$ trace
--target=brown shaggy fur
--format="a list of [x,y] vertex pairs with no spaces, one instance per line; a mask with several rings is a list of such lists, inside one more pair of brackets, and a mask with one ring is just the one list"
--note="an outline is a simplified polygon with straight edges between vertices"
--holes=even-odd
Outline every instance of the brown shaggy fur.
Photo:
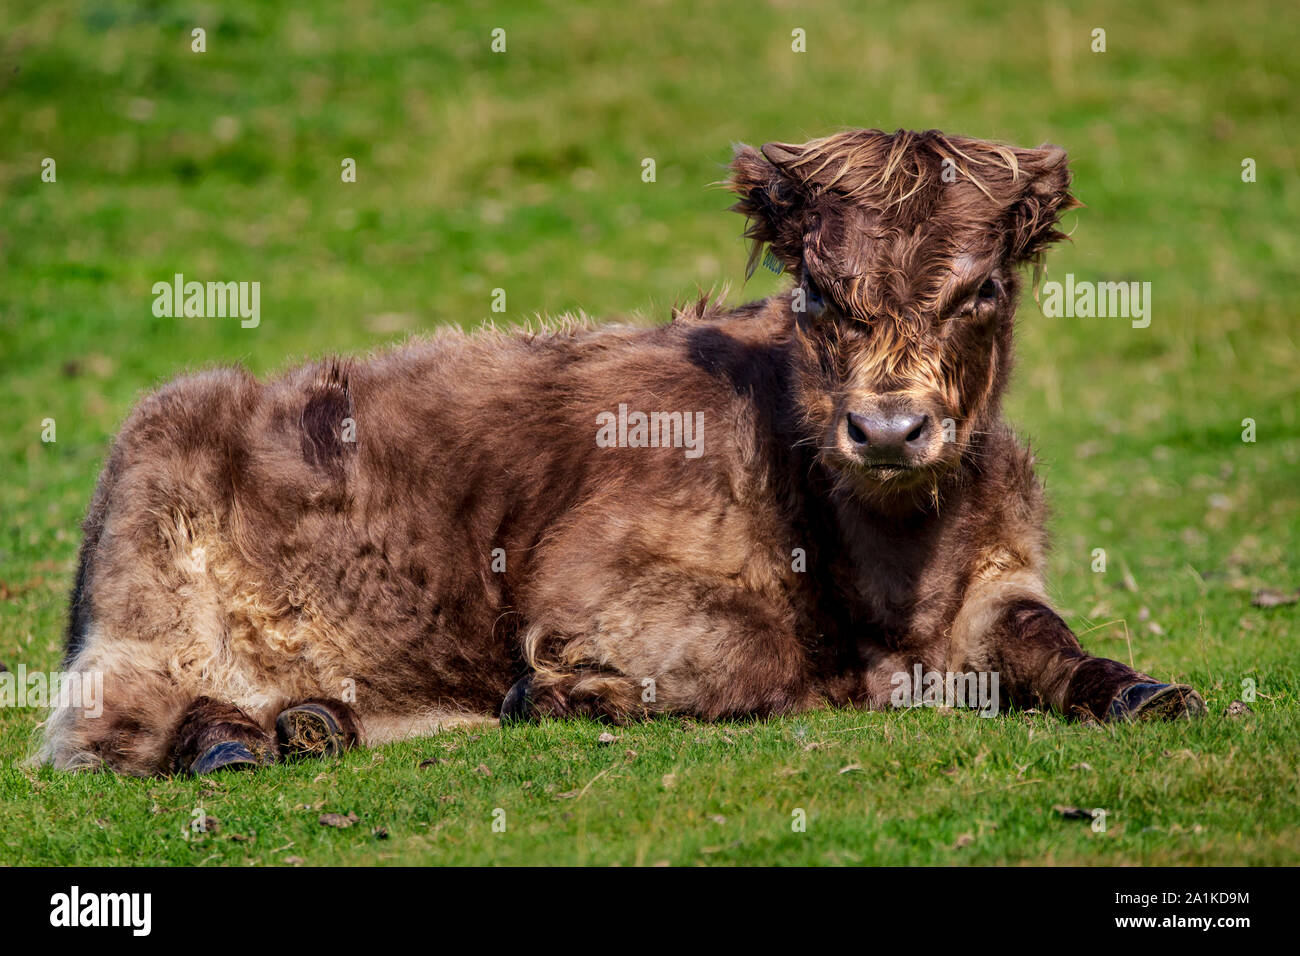
[[[1123,665],[1089,657],[1045,599],[1043,505],[1031,458],[999,418],[1011,364],[1018,270],[1058,237],[1057,218],[1074,204],[1062,149],[1019,149],[934,133],[851,131],[806,144],[738,148],[730,176],[757,255],[767,245],[795,281],[791,291],[730,311],[705,301],[658,328],[575,325],[547,333],[449,332],[366,359],[310,364],[264,384],[236,368],[183,377],[142,401],[118,435],[89,509],[70,629],[69,667],[105,674],[104,717],[61,711],[49,722],[43,756],[61,768],[100,765],[137,775],[164,772],[200,737],[196,713],[271,728],[283,707],[312,697],[348,701],[361,741],[372,743],[495,718],[512,684],[530,677],[531,714],[589,713],[618,721],[660,712],[716,718],[789,712],[826,705],[887,707],[896,671],[997,671],[1012,702],[1103,716],[1116,692],[1144,678]],[[600,447],[599,415],[629,409],[702,415],[702,454],[692,458],[680,447]],[[905,412],[923,422],[902,452],[882,459],[853,423]]]

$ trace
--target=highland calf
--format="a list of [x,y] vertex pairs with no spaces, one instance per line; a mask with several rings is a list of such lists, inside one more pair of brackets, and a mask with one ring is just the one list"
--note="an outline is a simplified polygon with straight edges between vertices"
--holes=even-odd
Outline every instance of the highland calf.
[[1043,503],[1030,456],[999,418],[1010,368],[1020,265],[1038,260],[1073,201],[1061,148],[1020,149],[934,133],[850,131],[805,144],[738,149],[729,182],[749,223],[752,267],[765,248],[794,280],[790,291],[730,311],[703,301],[659,328],[571,325],[541,333],[450,332],[362,360],[321,362],[263,384],[237,368],[182,378],[141,402],[118,435],[92,499],[71,612],[67,667],[103,675],[103,716],[62,708],[48,721],[43,757],[59,767],[105,766],[124,773],[204,772],[435,732],[456,723],[584,714],[619,722],[665,712],[707,719],[788,713],[822,706],[889,707],[897,673],[995,674],[1005,702],[1104,721],[1204,713],[1199,695],[1086,653],[1045,596]]

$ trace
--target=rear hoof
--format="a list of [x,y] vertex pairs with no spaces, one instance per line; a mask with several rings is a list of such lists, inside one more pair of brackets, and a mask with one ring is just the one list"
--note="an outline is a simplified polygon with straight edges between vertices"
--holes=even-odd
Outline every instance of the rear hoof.
[[531,691],[532,687],[532,675],[526,675],[514,684],[508,692],[501,707],[500,718],[502,724],[527,721],[532,718],[533,712]]
[[281,756],[291,759],[313,757],[337,756],[347,748],[347,736],[333,713],[327,708],[319,704],[308,702],[290,708],[280,713],[276,721],[276,734]]
[[1208,710],[1202,697],[1191,686],[1178,684],[1141,683],[1130,686],[1119,693],[1111,704],[1108,717],[1112,721],[1174,720],[1185,717],[1190,719],[1205,716]]
[[236,770],[254,769],[270,762],[265,756],[260,758],[245,743],[234,741],[224,741],[213,745],[203,752],[186,770],[189,774],[197,776],[225,769]]

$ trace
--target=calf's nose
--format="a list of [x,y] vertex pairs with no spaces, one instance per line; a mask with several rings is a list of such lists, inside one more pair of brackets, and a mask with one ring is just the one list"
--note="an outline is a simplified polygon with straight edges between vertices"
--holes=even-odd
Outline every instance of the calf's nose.
[[863,414],[851,413],[847,414],[847,430],[849,439],[859,453],[868,458],[891,458],[904,459],[924,448],[928,441],[930,418],[926,413],[904,412],[883,412]]

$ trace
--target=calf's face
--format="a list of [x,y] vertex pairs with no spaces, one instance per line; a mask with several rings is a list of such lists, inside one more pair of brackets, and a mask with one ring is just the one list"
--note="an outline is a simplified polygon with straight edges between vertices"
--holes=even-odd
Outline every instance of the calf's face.
[[1064,152],[1058,148],[1020,149],[941,134],[855,130],[801,145],[768,144],[760,151],[740,146],[733,161],[730,185],[741,197],[735,208],[748,216],[752,269],[764,245],[797,281],[790,303],[795,313],[793,348],[797,415],[807,440],[846,488],[870,499],[904,498],[934,485],[936,477],[954,466],[976,433],[993,421],[1010,366],[1012,322],[1019,290],[1017,266],[1038,258],[1049,243],[1063,237],[1054,229],[1061,213],[1074,206]]

